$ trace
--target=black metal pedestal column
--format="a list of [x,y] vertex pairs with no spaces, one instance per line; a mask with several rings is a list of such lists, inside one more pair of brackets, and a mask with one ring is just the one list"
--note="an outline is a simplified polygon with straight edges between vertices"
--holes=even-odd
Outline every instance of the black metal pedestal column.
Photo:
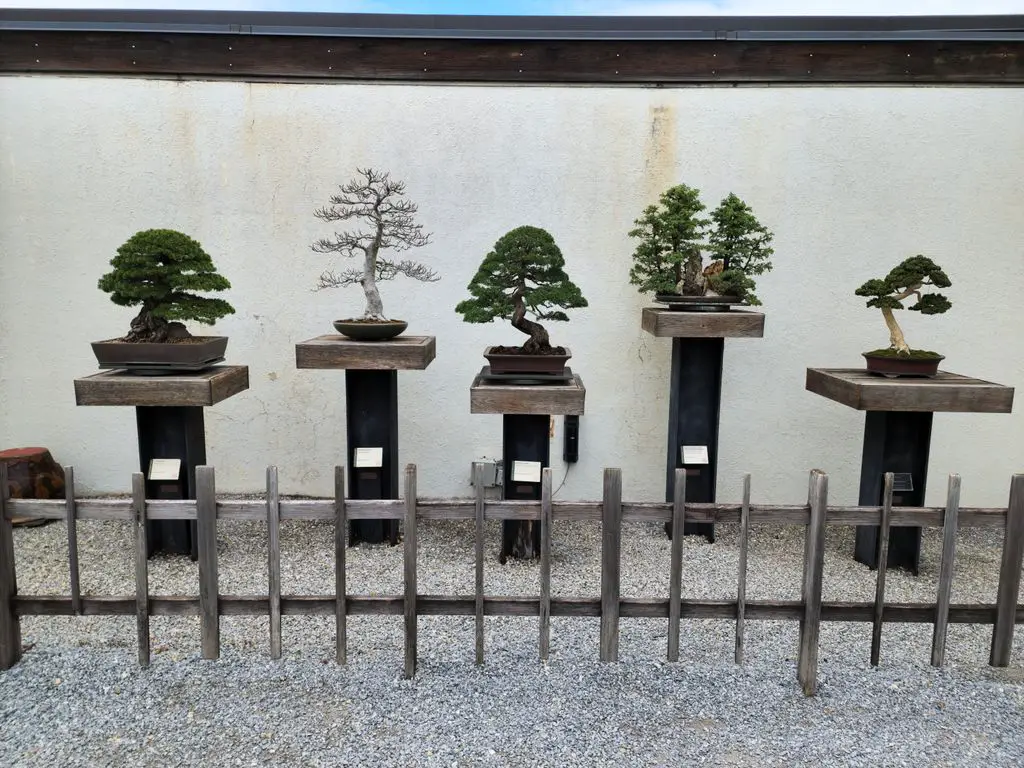
[[[541,496],[541,484],[513,481],[514,461],[540,462],[542,467],[548,467],[550,460],[550,417],[546,415],[503,415],[503,428],[504,499],[509,500],[539,500]],[[532,558],[540,556],[540,524],[532,521],[503,521],[501,563],[509,556],[517,558]]]
[[[146,497],[153,499],[195,499],[195,468],[206,463],[203,408],[192,406],[137,406],[136,411],[139,453],[141,470],[148,478],[151,459],[181,459],[180,473],[177,480],[146,480]],[[189,554],[193,560],[197,559],[196,522],[183,520],[150,520],[147,524],[147,555],[162,552],[173,554]]]
[[[884,476],[885,472],[910,473],[913,490],[906,491],[894,490],[893,506],[924,506],[933,413],[929,412],[870,412],[866,412],[859,504],[866,506],[876,506],[882,503]],[[920,555],[921,527],[892,527],[890,532],[887,568],[907,568],[917,575]],[[878,563],[879,547],[877,526],[857,526],[854,559],[875,569]]]
[[[398,463],[397,371],[348,369],[345,373],[349,497],[355,499],[399,499]],[[399,526],[397,520],[352,520],[349,524],[349,544],[389,542],[396,545],[398,539]],[[355,450],[359,447],[382,447],[382,466],[378,468],[355,467]]]
[[[673,338],[667,458],[666,500],[671,502],[674,497],[674,478],[676,469],[684,467],[681,449],[684,445],[707,446],[708,464],[687,465],[686,502],[715,502],[718,439],[724,338]],[[683,530],[686,535],[704,535],[709,541],[714,542],[714,524],[686,523]],[[667,535],[672,536],[671,522],[665,525]]]

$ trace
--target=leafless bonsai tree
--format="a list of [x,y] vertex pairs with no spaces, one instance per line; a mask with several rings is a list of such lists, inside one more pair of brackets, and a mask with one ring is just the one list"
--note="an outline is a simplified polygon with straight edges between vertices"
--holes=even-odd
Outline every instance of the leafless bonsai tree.
[[400,274],[424,282],[433,282],[441,279],[434,271],[421,263],[407,259],[395,260],[382,256],[381,252],[389,249],[398,252],[429,244],[430,234],[422,233],[422,225],[415,223],[417,205],[404,199],[405,183],[391,179],[389,173],[369,168],[357,170],[357,177],[340,187],[340,193],[331,196],[329,205],[316,210],[314,215],[323,221],[334,222],[357,219],[366,227],[336,232],[333,239],[322,238],[312,244],[312,251],[319,253],[337,253],[344,257],[362,257],[362,267],[350,267],[338,272],[326,271],[319,277],[317,289],[361,284],[365,295],[366,303],[363,321],[387,322],[376,282],[390,280]]

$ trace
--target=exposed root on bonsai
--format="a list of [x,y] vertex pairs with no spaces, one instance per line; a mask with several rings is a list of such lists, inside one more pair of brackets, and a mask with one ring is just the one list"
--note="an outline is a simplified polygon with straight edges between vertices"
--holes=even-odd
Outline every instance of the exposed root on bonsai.
[[144,307],[140,312],[131,322],[131,330],[124,338],[125,342],[138,343],[163,343],[180,339],[191,338],[191,334],[182,323],[170,321],[152,314],[149,308]]

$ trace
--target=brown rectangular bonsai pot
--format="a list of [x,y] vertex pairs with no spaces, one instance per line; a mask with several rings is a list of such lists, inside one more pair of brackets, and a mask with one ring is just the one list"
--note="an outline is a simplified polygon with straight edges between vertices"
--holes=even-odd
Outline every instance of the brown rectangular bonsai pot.
[[93,351],[101,367],[115,367],[121,365],[152,365],[172,367],[176,365],[192,368],[202,364],[223,358],[228,340],[227,336],[214,336],[212,337],[193,337],[193,341],[182,343],[133,343],[110,340],[91,343]]
[[567,347],[562,347],[566,350],[564,355],[549,354],[545,355],[511,354],[492,353],[493,347],[488,347],[483,354],[489,363],[491,374],[511,374],[520,373],[543,374],[557,374],[563,372],[567,361],[571,356],[571,350]]

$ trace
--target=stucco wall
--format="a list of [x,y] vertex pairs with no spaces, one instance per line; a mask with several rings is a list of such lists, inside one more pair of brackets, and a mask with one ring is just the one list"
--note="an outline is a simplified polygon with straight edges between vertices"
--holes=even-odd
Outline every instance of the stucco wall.
[[[526,222],[552,231],[591,306],[551,329],[554,342],[570,345],[588,390],[579,464],[571,469],[560,498],[599,498],[602,466],[622,466],[627,499],[662,498],[670,345],[639,330],[640,308],[650,303],[627,283],[631,222],[664,188],[681,181],[700,188],[710,207],[734,190],[776,234],[776,269],[758,282],[768,319],[764,339],[726,342],[718,498],[737,499],[741,472],[753,472],[754,498],[783,502],[804,499],[809,467],[832,473],[832,499],[855,502],[864,415],[804,391],[806,366],[860,366],[860,352],[886,343],[883,319],[851,294],[858,284],[919,251],[935,258],[951,274],[953,311],[931,318],[901,313],[910,343],[946,353],[946,369],[1018,386],[1024,383],[1024,342],[1019,311],[1024,282],[1024,90],[960,88],[581,88],[221,83],[7,76],[0,86],[0,444],[46,444],[89,491],[125,490],[137,461],[131,408],[76,408],[71,379],[97,370],[88,343],[126,331],[132,311],[112,305],[95,286],[118,245],[139,229],[168,226],[196,236],[234,286],[227,297],[239,311],[214,329],[231,337],[228,362],[250,365],[251,390],[207,411],[208,455],[223,490],[258,490],[268,463],[280,466],[283,493],[330,493],[332,467],[344,457],[343,373],[294,369],[294,342],[330,331],[330,321],[362,311],[359,288],[313,293],[315,278],[329,263],[308,245],[330,230],[311,213],[359,165],[383,166],[405,181],[434,242],[416,253],[444,276],[431,286],[400,279],[382,286],[387,313],[410,320],[410,333],[435,333],[439,354],[429,370],[399,375],[401,461],[419,464],[421,494],[466,495],[471,460],[500,454],[500,417],[469,415],[468,386],[488,343],[519,343],[520,335],[505,324],[465,325],[453,311],[480,259],[503,232]],[[966,504],[1005,504],[1010,473],[1024,470],[1024,406],[1012,415],[938,415],[935,420],[929,501],[942,498],[945,472],[962,473]],[[562,481],[560,421],[552,449],[556,484]]]

